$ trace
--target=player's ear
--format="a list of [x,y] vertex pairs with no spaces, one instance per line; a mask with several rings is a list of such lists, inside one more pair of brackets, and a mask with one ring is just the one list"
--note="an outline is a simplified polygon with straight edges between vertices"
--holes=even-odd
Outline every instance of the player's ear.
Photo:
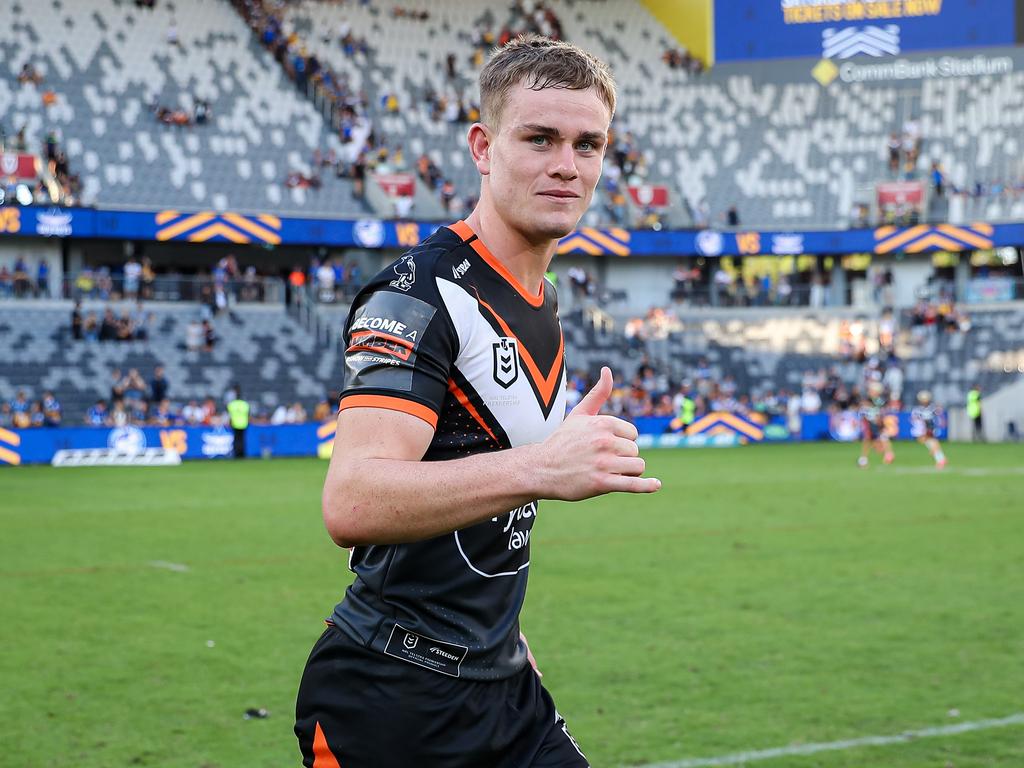
[[481,175],[489,175],[490,169],[491,132],[487,126],[478,122],[470,127],[467,138],[472,157],[477,168]]

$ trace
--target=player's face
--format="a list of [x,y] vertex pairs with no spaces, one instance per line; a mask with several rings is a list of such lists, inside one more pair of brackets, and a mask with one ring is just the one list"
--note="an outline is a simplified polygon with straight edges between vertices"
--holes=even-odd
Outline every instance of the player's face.
[[552,88],[535,91],[520,85],[510,92],[496,129],[488,131],[490,144],[483,168],[478,158],[478,166],[485,175],[490,200],[496,212],[509,227],[517,231],[529,242],[558,239],[572,232],[589,206],[601,174],[611,115],[595,89],[579,90]]

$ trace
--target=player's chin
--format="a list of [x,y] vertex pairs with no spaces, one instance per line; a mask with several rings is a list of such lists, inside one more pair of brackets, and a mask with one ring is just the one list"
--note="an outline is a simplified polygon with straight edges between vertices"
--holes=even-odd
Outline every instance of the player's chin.
[[550,212],[536,216],[535,227],[543,237],[557,240],[565,237],[575,230],[582,215],[582,211],[560,211]]

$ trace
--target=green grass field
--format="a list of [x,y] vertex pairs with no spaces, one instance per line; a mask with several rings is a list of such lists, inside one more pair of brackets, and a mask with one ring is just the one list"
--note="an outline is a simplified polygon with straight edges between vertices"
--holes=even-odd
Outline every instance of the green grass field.
[[[750,750],[853,739],[1024,713],[1024,447],[951,445],[949,470],[936,474],[923,447],[900,444],[895,466],[857,469],[855,446],[798,445],[649,452],[649,471],[665,481],[656,497],[611,497],[573,505],[546,503],[534,530],[531,584],[523,624],[554,697],[593,765],[600,768],[718,757]],[[349,580],[344,552],[334,547],[321,526],[318,497],[326,464],[312,459],[241,463],[200,462],[165,469],[28,467],[0,471],[0,692],[0,766],[18,768],[155,766],[277,768],[300,764],[291,729],[294,695],[307,653]],[[757,766],[924,768],[1024,765],[1024,723],[968,733],[765,760]],[[267,707],[269,719],[243,720],[248,707]]]

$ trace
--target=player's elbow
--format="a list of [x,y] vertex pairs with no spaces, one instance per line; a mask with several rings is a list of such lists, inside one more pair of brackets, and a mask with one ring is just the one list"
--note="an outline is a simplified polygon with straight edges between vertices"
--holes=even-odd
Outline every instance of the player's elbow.
[[322,498],[322,514],[326,529],[334,542],[340,547],[347,548],[368,543],[368,532],[363,529],[360,518],[365,519],[365,515],[360,515],[360,510],[365,510],[366,506],[362,501],[358,483],[353,481],[349,481],[343,476],[334,481],[325,483]]

